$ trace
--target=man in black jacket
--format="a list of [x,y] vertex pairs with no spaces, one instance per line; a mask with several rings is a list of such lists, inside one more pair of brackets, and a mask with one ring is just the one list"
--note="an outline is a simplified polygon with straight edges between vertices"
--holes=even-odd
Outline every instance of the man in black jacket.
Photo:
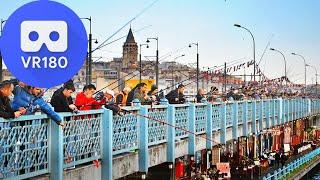
[[72,81],[68,81],[59,89],[55,91],[51,99],[50,104],[55,108],[53,109],[57,112],[72,112],[77,111],[77,107],[74,104],[71,96],[75,89],[74,85]]
[[166,95],[166,99],[168,100],[170,104],[181,104],[185,103],[185,100],[183,92],[184,92],[185,86],[182,84],[180,84],[177,89],[173,90]]
[[17,118],[24,114],[26,112],[25,108],[19,108],[19,110],[17,111],[15,111],[11,108],[10,101],[9,97],[12,95],[12,92],[14,88],[13,84],[9,81],[3,81],[0,85],[0,117],[7,119],[13,118]]

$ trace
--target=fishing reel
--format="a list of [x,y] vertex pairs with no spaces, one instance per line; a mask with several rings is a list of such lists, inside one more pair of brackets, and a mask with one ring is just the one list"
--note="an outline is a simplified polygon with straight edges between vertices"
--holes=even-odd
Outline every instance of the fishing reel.
[[74,110],[73,111],[74,114],[79,114],[81,112],[77,109],[76,109]]
[[99,92],[94,95],[94,99],[97,101],[100,101],[104,99],[104,93],[101,91]]

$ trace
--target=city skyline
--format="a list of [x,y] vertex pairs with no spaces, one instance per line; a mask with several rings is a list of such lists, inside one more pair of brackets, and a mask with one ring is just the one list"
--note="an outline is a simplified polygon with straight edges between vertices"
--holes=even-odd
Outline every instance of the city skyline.
[[[235,1],[187,1],[179,1],[159,0],[149,9],[131,23],[133,31],[149,26],[143,30],[133,33],[138,44],[144,43],[148,37],[159,37],[159,43],[160,57],[167,53],[185,47],[180,52],[173,55],[165,61],[172,61],[176,55],[186,54],[185,58],[180,58],[178,62],[187,63],[196,63],[196,49],[187,47],[189,43],[199,42],[200,66],[211,67],[221,65],[226,61],[231,61],[239,59],[245,62],[252,59],[252,41],[249,33],[232,25],[237,23],[251,30],[256,40],[256,59],[258,63],[268,42],[270,42],[270,47],[281,50],[285,55],[288,62],[288,78],[295,83],[304,83],[304,71],[302,58],[291,55],[291,51],[304,56],[309,64],[318,67],[320,63],[317,59],[317,51],[320,47],[320,39],[317,33],[320,27],[316,22],[317,10],[320,6],[320,2],[314,0],[306,2],[292,1],[256,1],[248,0],[239,2]],[[71,8],[81,17],[92,17],[93,38],[97,38],[100,44],[102,42],[137,14],[154,1],[148,0],[127,1],[123,0],[108,2],[100,0],[94,1],[80,1],[74,2],[58,0]],[[265,75],[270,78],[276,78],[284,75],[284,67],[281,55],[267,50],[264,55],[260,67],[265,71]],[[109,61],[114,57],[122,57],[122,46],[125,39],[122,39],[94,52],[93,56],[98,57],[102,56],[104,61]],[[27,0],[21,1],[14,1],[4,0],[0,7],[0,18],[6,19],[16,9],[22,5],[31,1]],[[142,54],[148,56],[155,55],[155,43],[151,41],[149,49],[143,49]],[[131,24],[129,24],[113,38],[109,42],[123,36],[126,36]],[[308,83],[315,83],[315,71],[308,67]],[[84,21],[87,29],[90,23]]]

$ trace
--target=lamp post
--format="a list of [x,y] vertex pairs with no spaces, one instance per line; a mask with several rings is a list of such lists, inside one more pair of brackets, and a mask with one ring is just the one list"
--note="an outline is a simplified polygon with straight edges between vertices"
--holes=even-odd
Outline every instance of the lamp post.
[[304,66],[305,72],[304,71],[305,75],[304,79],[305,77],[305,91],[306,93],[307,83],[307,67],[306,69],[307,65],[306,61],[304,57],[304,56],[301,55],[296,53],[290,53],[293,55],[298,56],[302,58],[304,62]]
[[147,41],[145,42],[150,43],[150,40],[156,40],[157,42],[156,59],[156,65],[155,69],[156,73],[156,85],[158,88],[159,84],[159,56],[158,41],[158,37],[154,38],[147,38]]
[[174,61],[170,62],[173,63],[171,65],[171,69],[172,83],[172,87],[174,90],[174,70],[173,66],[177,59],[185,56],[185,54],[183,54],[174,58]]
[[[0,50],[0,82],[4,81],[3,80],[3,70],[2,55]],[[2,19],[1,18],[0,27],[1,35],[2,37],[3,25],[3,24],[7,21]]]
[[141,84],[142,80],[142,53],[141,55],[142,50],[142,46],[146,46],[146,48],[149,48],[149,45],[147,44],[140,44],[140,50],[139,59],[140,63],[139,68],[139,81]]
[[319,87],[317,87],[318,85],[317,76],[318,78],[317,68],[314,66],[308,65],[308,64],[306,65],[314,69],[316,73],[315,75],[316,77],[316,96],[318,93],[317,89],[318,90],[317,88]]
[[275,51],[281,54],[283,57],[285,64],[285,72],[286,84],[287,86],[287,64],[286,59],[283,53],[280,51],[276,49],[272,48],[270,48],[271,51]]
[[91,84],[92,82],[92,20],[91,16],[89,17],[83,18],[79,18],[83,20],[88,20],[90,24],[89,31],[89,38],[88,43],[89,47],[88,54],[86,61],[86,84]]
[[254,71],[253,78],[254,76],[254,81],[256,81],[256,65],[255,50],[255,39],[251,31],[245,27],[242,26],[238,24],[234,24],[235,27],[241,28],[245,30],[250,33],[251,36],[253,41],[253,53],[254,67]]
[[196,61],[197,66],[196,75],[197,73],[196,77],[197,79],[196,83],[197,81],[197,92],[199,89],[199,44],[197,43],[190,43],[189,46],[190,49],[192,46],[192,45],[196,45],[197,47],[197,63]]

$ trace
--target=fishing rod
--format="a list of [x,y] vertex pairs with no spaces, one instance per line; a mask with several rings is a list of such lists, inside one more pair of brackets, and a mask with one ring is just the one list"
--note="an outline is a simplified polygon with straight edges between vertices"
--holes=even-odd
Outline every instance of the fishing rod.
[[[118,41],[128,36],[127,35],[123,36],[108,43],[103,45],[98,49],[101,50],[101,48],[102,48],[113,43]],[[153,25],[147,25],[149,26],[145,26],[135,31],[133,31],[134,33],[139,32],[146,29],[151,27]]]
[[102,48],[102,46],[112,38],[119,32],[123,29],[128,25],[131,23],[140,16],[153,6],[158,0],[156,0],[154,1],[140,12],[126,23],[114,33],[108,38],[104,41],[97,47],[93,50],[90,52],[92,53],[97,50]]
[[[166,59],[172,55],[177,53],[182,50],[186,48],[188,46],[185,46],[181,48],[176,50],[177,51],[173,51],[166,54],[172,54],[169,56],[166,55],[161,57],[160,58],[159,62],[161,62]],[[120,81],[121,80],[116,80],[118,81],[115,81],[109,84],[101,89],[95,93],[95,94],[107,88]],[[141,71],[143,72],[146,71],[150,67],[154,66],[154,63],[156,62],[148,62],[149,67],[147,68],[148,67],[143,68],[145,69]],[[132,71],[134,72],[129,73],[123,77],[121,78],[125,78],[135,73],[136,73],[136,71]],[[116,87],[117,88],[124,84],[124,82],[120,84]],[[134,77],[129,78],[129,80],[137,76],[137,75],[132,76]],[[114,87],[113,91],[115,89]]]

